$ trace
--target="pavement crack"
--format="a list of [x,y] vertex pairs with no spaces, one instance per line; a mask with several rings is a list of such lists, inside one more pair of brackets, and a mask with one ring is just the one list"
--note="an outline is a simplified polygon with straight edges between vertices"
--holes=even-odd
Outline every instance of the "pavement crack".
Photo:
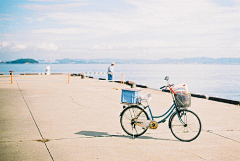
[[[210,133],[223,138],[230,140],[235,142],[240,143],[240,141],[236,140],[233,139],[222,135],[218,134],[214,132],[212,131],[214,130],[206,130],[207,133]],[[224,131],[236,131],[236,130],[221,130]],[[237,132],[238,131],[240,130],[237,130]]]
[[177,151],[182,153],[182,152],[187,154],[191,154],[199,158],[200,159],[205,160],[209,160],[207,159],[206,159],[194,153],[189,153],[188,151],[182,150],[175,150]]
[[90,107],[88,107],[78,103],[75,101],[74,100],[74,99],[71,95],[70,97],[72,102],[80,106],[88,108]]
[[[16,81],[17,83],[18,88],[23,99],[26,105],[33,120],[37,128],[42,139],[44,139],[40,130],[34,117],[28,104],[19,86],[18,81]],[[54,161],[53,157],[52,156],[48,147],[47,146],[46,142],[42,142],[44,143],[47,150],[52,160]]]

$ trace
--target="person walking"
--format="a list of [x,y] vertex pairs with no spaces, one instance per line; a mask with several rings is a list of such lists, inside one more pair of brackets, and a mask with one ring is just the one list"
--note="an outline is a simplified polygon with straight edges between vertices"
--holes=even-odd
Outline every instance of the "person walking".
[[113,78],[113,74],[114,70],[113,65],[114,67],[114,62],[112,62],[110,66],[108,68],[108,80],[112,80]]

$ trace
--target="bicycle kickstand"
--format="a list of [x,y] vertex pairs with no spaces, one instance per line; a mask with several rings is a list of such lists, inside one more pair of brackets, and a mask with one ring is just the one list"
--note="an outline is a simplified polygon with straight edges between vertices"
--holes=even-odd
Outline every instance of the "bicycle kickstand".
[[134,137],[133,126],[132,126],[133,138],[134,140],[135,138]]

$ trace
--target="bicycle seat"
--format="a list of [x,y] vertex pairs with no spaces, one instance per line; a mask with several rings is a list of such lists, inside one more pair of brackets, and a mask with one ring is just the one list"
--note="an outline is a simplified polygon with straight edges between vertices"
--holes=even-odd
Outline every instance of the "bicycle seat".
[[152,98],[152,94],[148,94],[146,95],[140,95],[140,99],[145,101],[150,102]]

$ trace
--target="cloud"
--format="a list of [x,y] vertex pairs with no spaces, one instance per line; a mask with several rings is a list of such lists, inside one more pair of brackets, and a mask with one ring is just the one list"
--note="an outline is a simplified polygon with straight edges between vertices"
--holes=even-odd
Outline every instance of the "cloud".
[[28,1],[37,2],[59,2],[59,0],[30,0]]
[[0,14],[0,21],[11,21],[15,19],[11,16],[13,15],[7,14]]
[[113,34],[116,35],[125,33],[147,35],[153,36],[160,35],[167,35],[171,36],[176,35],[207,34],[220,33],[227,29],[234,27],[239,21],[235,9],[216,8],[214,4],[207,1],[175,1],[171,0],[158,2],[154,1],[132,1],[126,1],[135,7],[134,11],[128,11],[121,13],[90,12],[89,14],[79,12],[75,13],[67,12],[54,12],[46,14],[47,18],[60,24],[60,25],[71,26],[80,26],[100,32]]
[[[222,0],[218,1],[200,0],[191,1],[187,0],[147,0],[122,0],[114,2],[90,0],[92,1],[56,1],[32,0],[32,2],[21,6],[26,10],[31,10],[32,15],[28,15],[24,22],[32,22],[25,26],[30,30],[21,30],[21,32],[15,32],[13,37],[0,38],[0,41],[4,41],[11,40],[20,44],[26,44],[25,48],[15,45],[16,49],[23,51],[25,50],[44,51],[56,51],[70,54],[74,52],[81,56],[78,51],[84,51],[103,53],[117,54],[121,57],[123,53],[133,57],[137,55],[136,53],[142,54],[151,53],[157,58],[164,56],[169,57],[179,54],[179,58],[185,57],[202,56],[209,56],[216,57],[224,55],[236,56],[240,52],[239,43],[240,31],[239,27],[240,21],[240,4],[238,0]],[[7,49],[13,49],[13,45],[6,47],[1,46],[0,50]],[[15,31],[19,31],[17,27]],[[122,49],[125,52],[121,53]]]
[[42,44],[38,44],[34,46],[37,50],[38,49],[46,51],[57,51],[58,50],[58,46],[56,44],[52,43],[48,44],[49,43],[40,43]]
[[[58,24],[67,27],[59,29],[52,28],[35,30],[34,33],[49,33],[58,34],[64,33],[74,34],[89,33],[96,36],[96,32],[103,36],[111,34],[116,35],[127,33],[153,36],[160,35],[167,35],[171,36],[176,35],[187,35],[220,33],[227,29],[235,26],[239,22],[237,14],[239,15],[239,10],[235,10],[237,6],[229,8],[217,7],[215,4],[205,0],[199,1],[178,1],[174,0],[164,1],[143,1],[125,0],[129,6],[133,6],[131,11],[119,12],[99,12],[95,11],[81,12],[85,5],[93,5],[93,7],[99,4],[89,3],[74,3],[51,5],[31,5],[24,7],[43,11],[47,10],[48,12],[44,14],[45,18]],[[72,10],[74,8],[78,8],[78,12],[70,12],[68,9]]]
[[71,27],[73,28],[51,28],[45,29],[33,30],[32,32],[36,34],[83,34],[89,32],[89,29],[83,28],[75,28]]
[[11,46],[11,43],[7,42],[2,42],[1,47],[2,48],[8,47]]
[[33,44],[19,44],[8,42],[2,42],[0,45],[0,51],[11,52],[17,52],[27,50],[33,50],[50,51],[57,51],[59,47],[56,44],[52,43],[47,43],[43,42],[45,43]]
[[8,50],[6,51],[10,50],[9,51],[17,52],[23,50],[27,48],[27,45],[23,44],[18,44],[7,42],[2,42],[0,45],[0,50]]
[[48,13],[53,12],[70,11],[74,9],[78,9],[83,6],[87,6],[92,5],[92,3],[82,2],[81,3],[77,1],[74,1],[70,3],[65,3],[68,1],[58,1],[63,3],[50,4],[48,5],[32,4],[28,4],[22,5],[22,8],[29,10],[35,10],[40,12],[44,12]]
[[33,19],[28,17],[24,18],[24,19],[31,23],[32,21],[33,23]]
[[45,19],[45,17],[38,17],[34,18],[27,17],[23,18],[30,23],[35,22],[43,22]]
[[85,0],[30,0],[28,1],[37,2],[74,2],[87,1]]
[[[208,0],[194,1],[185,0],[181,1],[172,0],[164,1],[157,1],[151,0],[147,1],[135,0],[126,0],[125,2],[130,6],[130,10],[120,11],[118,10],[110,12],[101,12],[93,10],[86,12],[80,12],[84,6],[79,4],[79,12],[70,12],[67,10],[58,11],[57,9],[52,8],[52,12],[45,13],[45,18],[58,24],[62,28],[49,28],[34,30],[33,33],[38,34],[68,35],[68,41],[71,37],[72,41],[85,42],[78,45],[80,47],[95,51],[107,51],[128,50],[146,52],[150,51],[154,53],[187,53],[181,56],[192,56],[191,52],[201,53],[207,55],[210,53],[214,56],[214,50],[219,53],[219,48],[230,48],[237,47],[238,41],[236,41],[239,34],[238,26],[240,22],[238,18],[240,15],[239,4],[235,2],[235,6],[227,7],[217,6],[219,5]],[[236,35],[233,30],[238,30]],[[230,52],[226,49],[225,54]],[[58,6],[50,7],[62,7]]]

